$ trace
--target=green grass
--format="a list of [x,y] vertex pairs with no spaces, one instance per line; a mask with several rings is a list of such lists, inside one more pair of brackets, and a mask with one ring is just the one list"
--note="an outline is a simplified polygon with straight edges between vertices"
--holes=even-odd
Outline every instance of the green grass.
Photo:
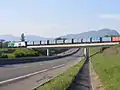
[[78,72],[81,68],[85,60],[82,60],[80,63],[72,67],[66,71],[62,74],[57,77],[53,80],[45,84],[37,89],[38,90],[66,90],[72,82],[75,77],[76,76]]
[[4,49],[0,49],[0,58],[11,58],[24,57],[29,57],[36,56],[40,56],[43,55],[39,53],[39,52],[32,49],[22,48],[6,48]]
[[[107,90],[120,90],[120,48],[119,46],[115,46],[111,48],[109,48],[107,49],[103,51],[103,52],[96,55],[92,57],[91,58],[92,63],[94,68],[96,72],[99,76],[104,85],[106,89]],[[91,49],[91,53],[95,52],[96,50],[97,49],[93,48]]]
[[15,58],[17,57],[13,54],[7,54],[8,58]]

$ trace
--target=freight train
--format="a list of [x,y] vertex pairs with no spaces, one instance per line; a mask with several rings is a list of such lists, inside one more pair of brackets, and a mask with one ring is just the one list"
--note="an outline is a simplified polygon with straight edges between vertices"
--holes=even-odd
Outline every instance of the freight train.
[[65,42],[59,41],[56,42],[55,40],[50,41],[52,40],[46,40],[46,42],[44,41],[45,42],[39,41],[38,42],[40,43],[35,43],[35,41],[31,42],[33,43],[25,42],[17,42],[11,43],[13,42],[9,43],[8,42],[8,47],[23,47],[30,46],[35,45],[33,46],[40,45],[49,45],[50,43],[50,45],[54,44],[52,45],[57,44],[69,44],[73,43],[71,44],[80,43],[99,43],[112,42],[120,42],[120,36],[114,36],[110,37],[92,37],[85,39],[86,38],[78,39],[70,39],[63,41]]

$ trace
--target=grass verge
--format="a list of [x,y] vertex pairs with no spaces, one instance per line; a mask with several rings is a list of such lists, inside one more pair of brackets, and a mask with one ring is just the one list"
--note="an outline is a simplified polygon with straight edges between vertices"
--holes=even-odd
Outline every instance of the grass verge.
[[[119,87],[120,89],[120,46],[115,46],[113,47],[105,49],[103,52],[97,54],[92,57],[91,56],[91,61],[96,72],[99,76],[104,85],[106,89],[107,90],[120,90]],[[92,48],[91,51],[91,53],[95,52],[95,48]]]
[[85,61],[86,60],[82,60],[81,62],[70,68],[62,74],[58,76],[53,80],[51,80],[51,81],[46,83],[42,86],[37,89],[38,90],[66,90],[72,82],[75,77],[76,76],[78,72],[81,68],[83,65]]

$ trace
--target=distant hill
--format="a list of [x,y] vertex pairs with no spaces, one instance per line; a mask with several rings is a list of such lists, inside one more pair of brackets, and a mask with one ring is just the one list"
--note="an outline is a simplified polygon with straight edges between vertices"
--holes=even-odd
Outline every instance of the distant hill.
[[4,39],[6,41],[16,41],[20,40],[19,37],[16,37],[12,35],[0,35],[0,39]]
[[[25,36],[26,41],[34,41],[35,40],[36,41],[45,40],[52,39],[50,38],[46,38],[38,36],[32,35],[29,35]],[[0,39],[4,39],[6,41],[20,41],[20,37],[18,37],[11,35],[0,35]]]
[[[110,36],[114,35],[112,36],[120,35],[116,30],[106,29],[101,29],[97,31],[91,31],[85,32],[78,34],[69,34],[64,36],[60,36],[60,37],[65,38],[70,38],[68,39],[74,38],[78,38],[91,37],[95,37],[106,36],[106,35]],[[35,41],[33,40],[37,41],[44,40],[49,40],[47,39],[51,40],[53,38],[46,38],[34,35],[29,35],[25,36],[26,40],[29,41]],[[20,39],[20,37],[16,37],[12,35],[0,35],[0,39],[3,39],[7,41],[19,41]]]
[[110,36],[116,36],[120,35],[116,30],[106,29],[101,29],[97,31],[91,31],[85,32],[78,34],[70,34],[63,36],[60,37],[65,38],[70,38],[68,39],[74,38],[78,38],[91,37],[102,37],[107,35]]
[[50,40],[52,38],[46,38],[38,36],[32,35],[28,35],[25,37],[27,41],[32,41],[37,40],[35,41],[46,40]]

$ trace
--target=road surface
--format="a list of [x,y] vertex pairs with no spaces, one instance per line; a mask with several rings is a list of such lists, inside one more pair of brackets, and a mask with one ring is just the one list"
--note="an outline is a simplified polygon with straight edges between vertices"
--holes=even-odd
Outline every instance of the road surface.
[[34,63],[20,64],[11,65],[7,65],[2,67],[0,67],[0,82],[10,79],[11,79],[25,75],[35,72],[40,71],[47,69],[53,69],[59,66],[66,65],[67,63],[76,61],[79,57],[80,59],[79,55],[80,56],[83,54],[82,49],[80,50],[75,54],[64,58],[62,58],[49,61],[45,61]]

